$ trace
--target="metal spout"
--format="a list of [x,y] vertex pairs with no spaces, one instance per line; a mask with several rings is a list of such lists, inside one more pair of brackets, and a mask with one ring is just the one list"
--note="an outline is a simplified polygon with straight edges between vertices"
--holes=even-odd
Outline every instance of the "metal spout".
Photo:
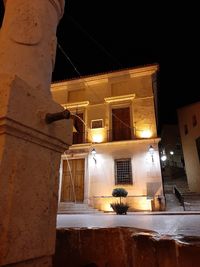
[[70,113],[67,109],[61,112],[55,113],[47,113],[45,119],[46,123],[49,124],[55,121],[66,119],[69,119],[71,115]]

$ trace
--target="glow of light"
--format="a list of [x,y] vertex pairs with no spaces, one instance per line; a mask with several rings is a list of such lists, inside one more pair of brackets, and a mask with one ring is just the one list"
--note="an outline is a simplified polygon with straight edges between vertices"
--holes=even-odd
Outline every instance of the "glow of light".
[[107,211],[111,212],[112,211],[113,213],[113,210],[111,206],[110,207],[110,203],[103,203],[101,209],[102,211],[106,211],[109,212]]
[[[130,208],[134,208],[134,210],[141,211],[152,211],[152,208],[151,199],[149,199],[146,197],[141,197],[138,199],[134,199],[133,202],[128,203],[130,207]],[[99,198],[94,206],[96,208],[102,211],[109,212],[114,212],[111,206],[110,207],[110,203],[116,202],[116,199],[114,198]]]
[[161,158],[162,161],[166,161],[167,160],[167,156],[166,155],[162,155]]
[[172,151],[169,152],[171,153],[169,154],[174,155],[174,152]]
[[101,143],[103,141],[103,137],[102,134],[93,134],[92,137],[92,142],[95,143]]
[[141,133],[141,138],[150,138],[152,136],[152,132],[149,130],[143,130]]
[[152,210],[151,203],[151,199],[141,198],[137,204],[136,208],[137,210],[150,211]]

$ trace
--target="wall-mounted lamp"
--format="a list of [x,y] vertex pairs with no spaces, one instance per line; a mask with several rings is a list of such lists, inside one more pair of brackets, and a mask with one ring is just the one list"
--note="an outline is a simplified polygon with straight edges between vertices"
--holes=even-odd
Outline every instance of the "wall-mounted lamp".
[[95,162],[96,165],[96,151],[94,147],[91,152],[92,155]]
[[152,145],[150,145],[148,150],[151,156],[152,160],[153,163],[154,161],[154,156],[153,158],[154,153],[154,149]]

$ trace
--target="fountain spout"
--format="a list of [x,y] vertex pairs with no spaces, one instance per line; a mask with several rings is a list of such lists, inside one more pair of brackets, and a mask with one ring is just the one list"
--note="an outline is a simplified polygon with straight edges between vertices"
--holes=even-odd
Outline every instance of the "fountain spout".
[[64,110],[64,111],[56,113],[47,113],[46,116],[45,120],[47,124],[49,124],[55,121],[61,120],[64,119],[70,119],[71,116],[69,111],[68,110]]

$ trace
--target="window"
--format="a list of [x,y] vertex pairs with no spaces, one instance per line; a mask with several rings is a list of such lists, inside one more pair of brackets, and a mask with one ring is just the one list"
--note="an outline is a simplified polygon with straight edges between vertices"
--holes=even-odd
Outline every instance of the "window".
[[103,119],[99,119],[97,120],[92,120],[91,123],[91,129],[99,128],[103,128]]
[[186,136],[188,133],[188,127],[185,123],[184,128],[184,132]]
[[196,145],[199,159],[200,162],[200,138],[199,136],[196,140]]
[[192,124],[194,128],[197,124],[197,120],[196,115],[193,115],[192,120]]
[[131,159],[119,159],[115,160],[115,184],[132,184],[132,174]]

